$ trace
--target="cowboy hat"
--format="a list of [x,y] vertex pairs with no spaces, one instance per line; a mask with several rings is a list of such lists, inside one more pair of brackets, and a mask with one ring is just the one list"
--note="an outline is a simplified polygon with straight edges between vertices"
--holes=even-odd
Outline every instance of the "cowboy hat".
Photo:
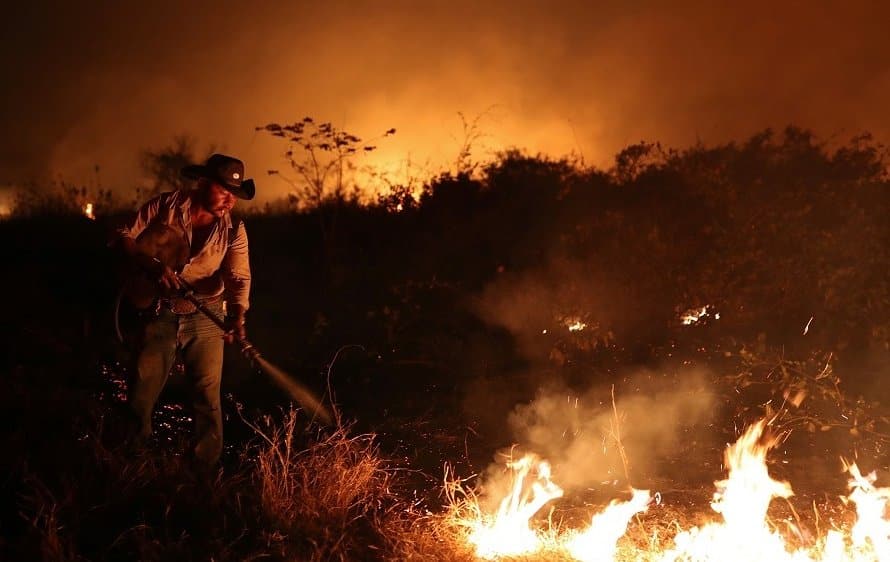
[[203,165],[190,165],[182,168],[181,172],[184,177],[192,179],[206,178],[217,183],[239,198],[249,200],[255,196],[255,185],[252,179],[244,179],[244,165],[242,161],[236,158],[220,154],[212,154]]

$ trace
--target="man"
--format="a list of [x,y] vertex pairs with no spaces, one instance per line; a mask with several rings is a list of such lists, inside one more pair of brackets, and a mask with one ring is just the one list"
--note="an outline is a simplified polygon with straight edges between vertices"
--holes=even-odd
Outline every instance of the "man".
[[[208,465],[216,464],[222,451],[222,425],[220,387],[223,363],[224,342],[245,338],[245,314],[248,309],[251,278],[248,255],[248,241],[243,221],[233,221],[231,213],[237,198],[251,200],[256,192],[253,181],[244,179],[244,165],[239,159],[215,153],[202,165],[188,166],[182,169],[183,176],[197,181],[194,190],[164,193],[144,204],[130,223],[117,232],[117,240],[134,267],[150,280],[155,288],[137,355],[135,373],[129,389],[129,404],[138,425],[138,435],[142,438],[150,437],[152,412],[178,353],[194,387],[195,444],[193,454],[196,461]],[[198,299],[219,317],[225,316],[227,331],[222,330],[188,301],[177,296],[181,287],[180,278],[193,288]]]

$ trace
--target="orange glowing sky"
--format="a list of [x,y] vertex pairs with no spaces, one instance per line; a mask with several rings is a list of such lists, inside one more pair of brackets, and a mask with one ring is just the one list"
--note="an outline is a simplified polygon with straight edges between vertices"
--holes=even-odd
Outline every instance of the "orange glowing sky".
[[462,134],[458,112],[481,117],[480,128],[487,135],[476,144],[481,159],[509,145],[558,156],[575,151],[589,163],[605,166],[622,146],[645,139],[676,146],[739,139],[766,127],[792,123],[812,128],[825,139],[868,131],[885,140],[890,134],[890,45],[887,39],[890,4],[875,2],[521,2],[389,2],[185,2],[125,2],[37,3],[8,11],[3,22],[0,67],[4,73],[0,184],[59,177],[91,185],[99,164],[101,184],[125,190],[141,182],[137,158],[140,148],[165,146],[176,134],[186,133],[246,160],[249,174],[260,179],[260,202],[286,193],[287,185],[263,171],[282,167],[280,143],[253,128],[271,121],[294,121],[308,114],[369,138],[393,126],[399,132],[372,155],[377,164],[403,169],[409,159],[417,172],[441,170],[456,158]]

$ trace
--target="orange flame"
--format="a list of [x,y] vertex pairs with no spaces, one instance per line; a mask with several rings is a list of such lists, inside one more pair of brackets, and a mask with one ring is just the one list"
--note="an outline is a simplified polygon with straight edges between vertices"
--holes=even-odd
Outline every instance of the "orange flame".
[[[890,518],[887,513],[890,502],[890,488],[875,488],[875,473],[863,476],[856,465],[848,465],[850,494],[844,501],[855,504],[857,519],[849,535],[837,530],[831,530],[806,547],[793,549],[770,523],[766,513],[773,498],[789,498],[794,495],[790,483],[771,478],[766,463],[766,455],[777,442],[776,437],[764,437],[766,419],[749,427],[735,443],[728,446],[724,454],[728,477],[717,482],[711,507],[723,520],[677,532],[668,550],[651,540],[648,551],[636,551],[635,559],[694,562],[890,562]],[[606,509],[592,517],[589,527],[583,531],[559,529],[546,532],[532,528],[530,521],[547,503],[563,495],[563,490],[551,480],[549,463],[527,454],[517,461],[508,463],[512,481],[495,514],[484,514],[474,496],[468,504],[470,516],[461,518],[458,524],[470,530],[466,537],[478,557],[487,559],[533,555],[544,550],[586,562],[616,560],[618,542],[625,534],[632,516],[649,510],[650,492],[634,489],[632,498],[625,502],[613,501]]]
[[774,438],[761,443],[766,420],[762,420],[748,428],[736,443],[727,448],[724,458],[729,474],[727,479],[716,482],[717,490],[711,503],[712,509],[722,515],[724,522],[711,524],[678,533],[674,539],[676,548],[666,553],[662,560],[715,561],[719,560],[745,562],[787,560],[788,556],[782,537],[768,527],[766,516],[769,504],[774,497],[788,498],[794,494],[788,483],[774,480],[769,475],[765,461],[766,453],[777,442]]
[[852,477],[848,483],[852,491],[848,498],[856,505],[857,519],[851,534],[853,550],[865,556],[874,552],[875,559],[884,562],[890,561],[890,519],[885,518],[890,500],[890,488],[874,488],[876,476],[873,471],[866,476],[862,476],[858,467],[855,463],[847,468]]
[[769,475],[765,461],[766,453],[777,443],[774,438],[762,440],[766,420],[761,420],[750,427],[738,441],[727,449],[724,459],[729,470],[728,478],[716,483],[717,489],[711,507],[723,516],[723,523],[714,523],[678,533],[674,539],[675,549],[665,552],[661,559],[667,561],[787,562],[843,562],[890,561],[890,520],[885,519],[886,504],[890,494],[890,488],[878,489],[873,488],[874,474],[863,479],[855,465],[848,467],[851,474],[850,487],[854,490],[849,497],[857,506],[857,521],[852,533],[852,546],[848,547],[842,533],[832,530],[810,548],[791,551],[779,533],[769,527],[766,510],[774,497],[787,498],[793,495],[790,484],[772,479]]
[[475,548],[476,555],[486,559],[535,553],[543,547],[546,541],[542,533],[530,528],[530,520],[542,507],[552,500],[562,496],[563,490],[550,480],[550,464],[530,454],[516,461],[507,462],[512,480],[509,493],[501,500],[496,514],[484,514],[475,503],[471,519],[463,523],[471,529],[467,539]]
[[650,494],[648,490],[633,490],[632,498],[626,502],[612,501],[608,507],[602,512],[593,516],[591,523],[588,529],[567,539],[566,548],[573,557],[583,562],[597,562],[615,559],[617,541],[623,536],[632,517],[638,513],[647,511],[650,499]]

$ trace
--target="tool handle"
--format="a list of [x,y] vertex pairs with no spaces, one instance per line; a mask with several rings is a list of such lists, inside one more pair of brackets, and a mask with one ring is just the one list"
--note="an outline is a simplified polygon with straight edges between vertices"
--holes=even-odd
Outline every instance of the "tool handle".
[[[176,276],[182,288],[181,296],[190,302],[203,314],[225,332],[228,328],[224,320],[219,317],[195,296],[195,289],[177,273]],[[252,361],[256,361],[260,354],[250,341],[242,337],[236,337],[242,352],[246,357]]]

